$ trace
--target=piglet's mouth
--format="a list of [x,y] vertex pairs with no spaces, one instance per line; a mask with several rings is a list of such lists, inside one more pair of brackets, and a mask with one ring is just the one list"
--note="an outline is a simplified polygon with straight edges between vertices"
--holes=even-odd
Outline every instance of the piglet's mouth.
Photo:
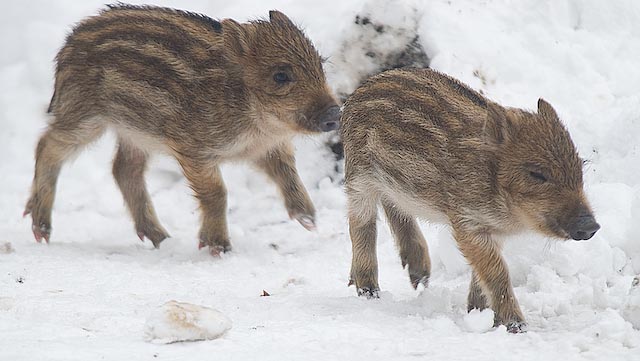
[[598,230],[600,229],[600,225],[596,222],[594,217],[590,214],[582,214],[574,219],[569,226],[566,231],[570,234],[571,238],[575,240],[587,240],[593,237]]

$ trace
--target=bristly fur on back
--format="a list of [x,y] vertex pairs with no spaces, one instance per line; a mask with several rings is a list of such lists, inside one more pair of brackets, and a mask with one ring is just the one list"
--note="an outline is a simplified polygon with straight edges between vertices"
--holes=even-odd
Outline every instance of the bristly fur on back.
[[150,10],[159,11],[176,14],[198,21],[211,27],[216,31],[221,31],[221,23],[218,21],[200,13],[189,11],[151,5],[134,5],[121,2],[111,4],[106,4],[107,8],[100,12],[103,13],[108,11],[129,10],[149,11]]

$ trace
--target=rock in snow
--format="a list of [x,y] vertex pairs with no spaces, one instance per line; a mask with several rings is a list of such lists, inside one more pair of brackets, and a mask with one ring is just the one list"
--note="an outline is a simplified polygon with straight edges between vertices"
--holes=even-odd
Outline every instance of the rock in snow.
[[175,342],[207,340],[215,339],[221,336],[231,328],[232,324],[231,320],[219,311],[206,307],[172,300],[159,307],[147,320],[145,327],[145,339],[150,342],[157,343],[171,343]]
[[15,252],[15,251],[11,243],[9,242],[4,241],[0,242],[0,254],[9,254]]

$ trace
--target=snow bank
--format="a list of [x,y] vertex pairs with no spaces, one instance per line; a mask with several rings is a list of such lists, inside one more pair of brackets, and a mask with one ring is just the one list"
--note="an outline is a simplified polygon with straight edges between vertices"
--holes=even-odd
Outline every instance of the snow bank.
[[344,99],[368,77],[381,71],[402,66],[425,67],[429,66],[429,60],[422,47],[420,38],[417,33],[422,14],[418,9],[418,5],[411,1],[395,1],[374,0],[366,2],[352,19],[341,40],[340,48],[329,59],[329,79],[338,96]]

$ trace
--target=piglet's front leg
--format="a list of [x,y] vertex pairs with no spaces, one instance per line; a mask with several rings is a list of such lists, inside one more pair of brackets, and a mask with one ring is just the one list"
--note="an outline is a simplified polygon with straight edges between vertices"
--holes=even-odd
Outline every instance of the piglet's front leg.
[[256,161],[257,167],[266,173],[277,185],[284,199],[285,205],[289,215],[293,219],[297,220],[302,226],[308,230],[315,230],[316,226],[315,221],[315,209],[311,200],[297,172],[295,165],[295,159],[291,143],[288,142],[278,147],[273,149]]
[[231,250],[231,246],[228,234],[226,215],[227,195],[225,186],[218,166],[197,160],[183,157],[177,158],[183,169],[184,173],[200,204],[202,222],[199,234],[199,249],[208,246],[211,254],[216,256],[223,252],[227,252]]
[[[474,270],[471,293],[469,299],[473,302],[470,306],[481,308],[485,306],[484,302],[488,301],[490,307],[495,312],[494,325],[506,325],[508,332],[515,333],[526,332],[527,326],[511,285],[510,279],[506,263],[500,253],[500,246],[493,241],[490,234],[465,230],[461,225],[454,225],[454,235],[459,248]],[[482,296],[476,294],[480,292]]]

